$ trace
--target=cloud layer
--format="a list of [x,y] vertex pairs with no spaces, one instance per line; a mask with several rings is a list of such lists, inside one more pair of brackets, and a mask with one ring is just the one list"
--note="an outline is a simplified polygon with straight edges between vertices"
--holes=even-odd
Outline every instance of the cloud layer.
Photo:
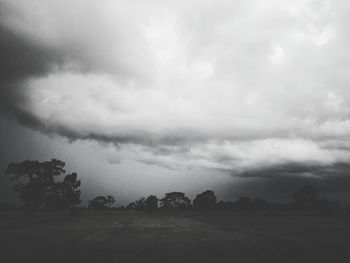
[[[72,139],[89,139],[116,144],[115,150],[107,159],[113,163],[126,159],[152,165],[159,165],[173,170],[198,168],[226,171],[234,175],[248,175],[252,171],[287,165],[327,167],[350,161],[349,150],[350,121],[349,116],[350,95],[348,91],[350,58],[348,28],[350,21],[348,2],[335,0],[281,1],[175,1],[94,1],[17,1],[1,0],[0,5],[0,90],[2,110],[27,125],[45,133],[62,135]],[[314,170],[301,170],[299,174],[311,176]]]

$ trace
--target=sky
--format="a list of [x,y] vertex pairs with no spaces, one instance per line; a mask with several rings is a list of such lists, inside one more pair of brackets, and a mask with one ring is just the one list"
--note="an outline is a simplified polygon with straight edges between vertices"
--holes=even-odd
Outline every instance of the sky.
[[[101,194],[115,194],[120,205],[151,193],[160,196],[169,191],[182,191],[193,198],[195,194],[208,189],[214,190],[220,199],[233,199],[240,195],[257,195],[272,200],[288,200],[295,189],[307,183],[315,185],[323,195],[350,202],[350,92],[348,88],[350,81],[350,2],[345,0],[265,0],[233,0],[211,1],[207,0],[149,1],[76,0],[64,1],[42,0],[0,0],[0,167],[3,171],[11,160],[17,162],[29,159],[48,160],[56,157],[66,162],[68,171],[77,171],[82,183],[84,201]],[[14,199],[8,179],[2,175],[0,200]]]

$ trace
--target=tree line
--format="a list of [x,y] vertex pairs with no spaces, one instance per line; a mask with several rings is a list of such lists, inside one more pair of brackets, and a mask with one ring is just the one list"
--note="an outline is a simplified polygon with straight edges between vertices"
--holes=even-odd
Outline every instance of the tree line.
[[[205,191],[196,195],[192,202],[183,192],[167,192],[163,198],[159,198],[155,195],[151,195],[146,198],[142,197],[127,205],[116,208],[112,205],[117,201],[113,195],[98,196],[92,199],[88,203],[88,208],[94,210],[105,210],[110,209],[129,210],[154,212],[155,211],[181,211],[185,210],[198,211],[288,211],[318,212],[332,214],[341,212],[350,214],[350,206],[344,207],[337,201],[321,198],[317,189],[310,185],[305,185],[294,192],[292,197],[293,202],[285,204],[272,204],[262,198],[258,197],[253,198],[244,196],[240,196],[236,201],[218,201],[214,191],[210,190]],[[78,180],[77,173],[66,174],[65,168],[65,162],[55,159],[43,162],[27,160],[19,163],[10,163],[5,172],[9,179],[13,184],[13,190],[18,193],[19,197],[23,202],[23,208],[27,211],[36,211],[37,209],[60,210],[66,210],[75,211],[79,206],[81,202],[81,180]],[[0,203],[0,208],[11,209],[9,205]]]

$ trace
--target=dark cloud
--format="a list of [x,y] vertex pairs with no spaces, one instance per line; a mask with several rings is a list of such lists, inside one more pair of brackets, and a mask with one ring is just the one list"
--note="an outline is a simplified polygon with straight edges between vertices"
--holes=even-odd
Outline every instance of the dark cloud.
[[[68,72],[75,72],[85,74],[93,73],[94,74],[114,74],[122,84],[124,74],[130,82],[130,76],[137,73],[128,67],[124,62],[114,58],[116,55],[109,55],[107,51],[100,53],[99,48],[97,51],[93,49],[93,43],[89,43],[81,36],[90,35],[87,27],[81,28],[82,33],[78,36],[74,36],[67,43],[63,40],[64,34],[58,36],[62,42],[55,44],[55,39],[51,39],[44,35],[39,36],[34,34],[35,28],[26,29],[26,26],[30,27],[34,25],[32,14],[25,14],[25,10],[21,10],[21,6],[3,1],[0,4],[0,113],[14,118],[23,124],[31,128],[47,134],[56,134],[67,137],[72,140],[81,139],[91,139],[103,142],[112,142],[119,143],[128,141],[133,142],[139,142],[144,135],[142,134],[135,136],[124,135],[118,136],[106,136],[101,133],[91,131],[89,132],[81,132],[68,125],[51,123],[50,121],[42,119],[30,110],[33,106],[29,101],[30,93],[28,82],[33,80],[45,78],[52,74]],[[99,25],[96,24],[94,30],[98,29]],[[38,29],[38,35],[43,29]],[[28,26],[24,23],[28,19]],[[41,7],[45,9],[45,3]],[[32,11],[38,11],[34,7]],[[15,24],[19,21],[20,26]],[[108,60],[109,56],[113,59]]]
[[4,16],[11,11],[0,2],[0,32],[0,106],[1,112],[17,118],[25,124],[28,124],[32,127],[39,127],[39,121],[29,114],[26,96],[26,92],[25,81],[31,78],[44,76],[62,67],[64,61],[64,57],[61,53],[15,31],[7,27],[4,22]]
[[19,35],[0,24],[0,51],[1,49],[0,58],[0,79],[6,83],[13,82],[31,77],[36,77],[46,75],[47,73],[52,71],[63,63],[62,55],[56,51],[48,48],[36,42]]
[[290,162],[291,163],[277,164],[272,166],[262,167],[257,168],[248,170],[241,173],[234,173],[234,176],[237,176],[247,178],[258,178],[275,179],[293,177],[301,177],[305,179],[307,178],[311,180],[323,180],[341,177],[346,177],[350,172],[350,163],[342,162],[337,162],[333,164],[302,163]]
[[[190,145],[196,142],[204,142],[206,139],[196,136],[184,138],[181,134],[170,134],[166,137],[158,137],[146,132],[140,132],[129,134],[112,135],[108,134],[104,135],[99,132],[86,132],[74,129],[74,127],[70,127],[48,123],[35,116],[21,107],[17,108],[11,108],[11,112],[21,124],[32,129],[43,133],[50,136],[56,136],[58,135],[66,138],[71,141],[82,140],[92,140],[102,143],[111,143],[117,146],[121,144],[136,144],[151,147],[147,149],[157,155],[171,155],[175,153],[178,154],[181,152],[189,151],[184,145]],[[25,105],[25,101],[18,97],[17,101],[21,101]],[[180,144],[183,147],[173,147]]]
[[38,46],[33,43],[29,43],[21,38],[10,32],[0,25],[0,78],[1,84],[0,88],[1,96],[1,105],[9,107],[23,103],[23,98],[20,91],[22,82],[26,78],[34,76],[39,76],[47,73],[50,69],[50,63],[47,63],[52,59],[45,50],[41,50]]
[[350,173],[350,164],[345,162],[337,162],[333,164],[328,165],[324,164],[308,163],[303,163],[289,162],[291,163],[278,164],[271,166],[265,167],[261,167],[254,169],[249,170],[241,173],[235,173],[234,176],[244,177],[274,179],[282,178],[291,176],[292,177],[298,177],[308,178],[316,180],[318,179],[335,178],[345,176]]
[[[115,143],[130,142],[141,143],[141,138],[146,137],[141,135],[132,137],[124,136],[104,136],[100,134],[88,133],[84,134],[69,127],[65,126],[51,124],[44,121],[30,112],[28,103],[26,81],[40,77],[44,77],[56,71],[60,71],[65,70],[65,64],[69,61],[68,55],[63,52],[49,47],[15,32],[1,23],[2,12],[0,12],[0,108],[0,113],[16,118],[18,121],[28,127],[50,135],[58,134],[72,140],[83,139],[90,139],[105,142],[111,142]],[[0,3],[0,10],[2,5]]]
[[234,198],[240,195],[245,195],[262,196],[273,201],[279,200],[284,202],[292,200],[292,195],[295,190],[307,184],[312,185],[317,188],[322,196],[339,197],[342,202],[347,204],[350,203],[350,163],[338,162],[331,165],[306,164],[298,163],[288,163],[270,166],[265,168],[259,168],[241,173],[234,173],[236,177],[241,178],[239,183],[232,184],[232,191],[225,189],[229,194],[230,198]]

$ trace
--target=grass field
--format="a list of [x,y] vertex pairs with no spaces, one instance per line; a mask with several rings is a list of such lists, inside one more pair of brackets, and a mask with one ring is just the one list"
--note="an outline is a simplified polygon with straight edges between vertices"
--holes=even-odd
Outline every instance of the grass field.
[[350,218],[331,218],[308,216],[237,215],[228,213],[195,213],[171,214],[161,213],[153,214],[128,212],[94,213],[87,212],[82,215],[73,217],[65,214],[39,213],[33,216],[26,217],[19,213],[0,213],[0,245],[1,249],[0,262],[87,262],[153,262],[189,262],[193,263],[208,262],[276,262],[280,263],[293,262],[350,262]]

